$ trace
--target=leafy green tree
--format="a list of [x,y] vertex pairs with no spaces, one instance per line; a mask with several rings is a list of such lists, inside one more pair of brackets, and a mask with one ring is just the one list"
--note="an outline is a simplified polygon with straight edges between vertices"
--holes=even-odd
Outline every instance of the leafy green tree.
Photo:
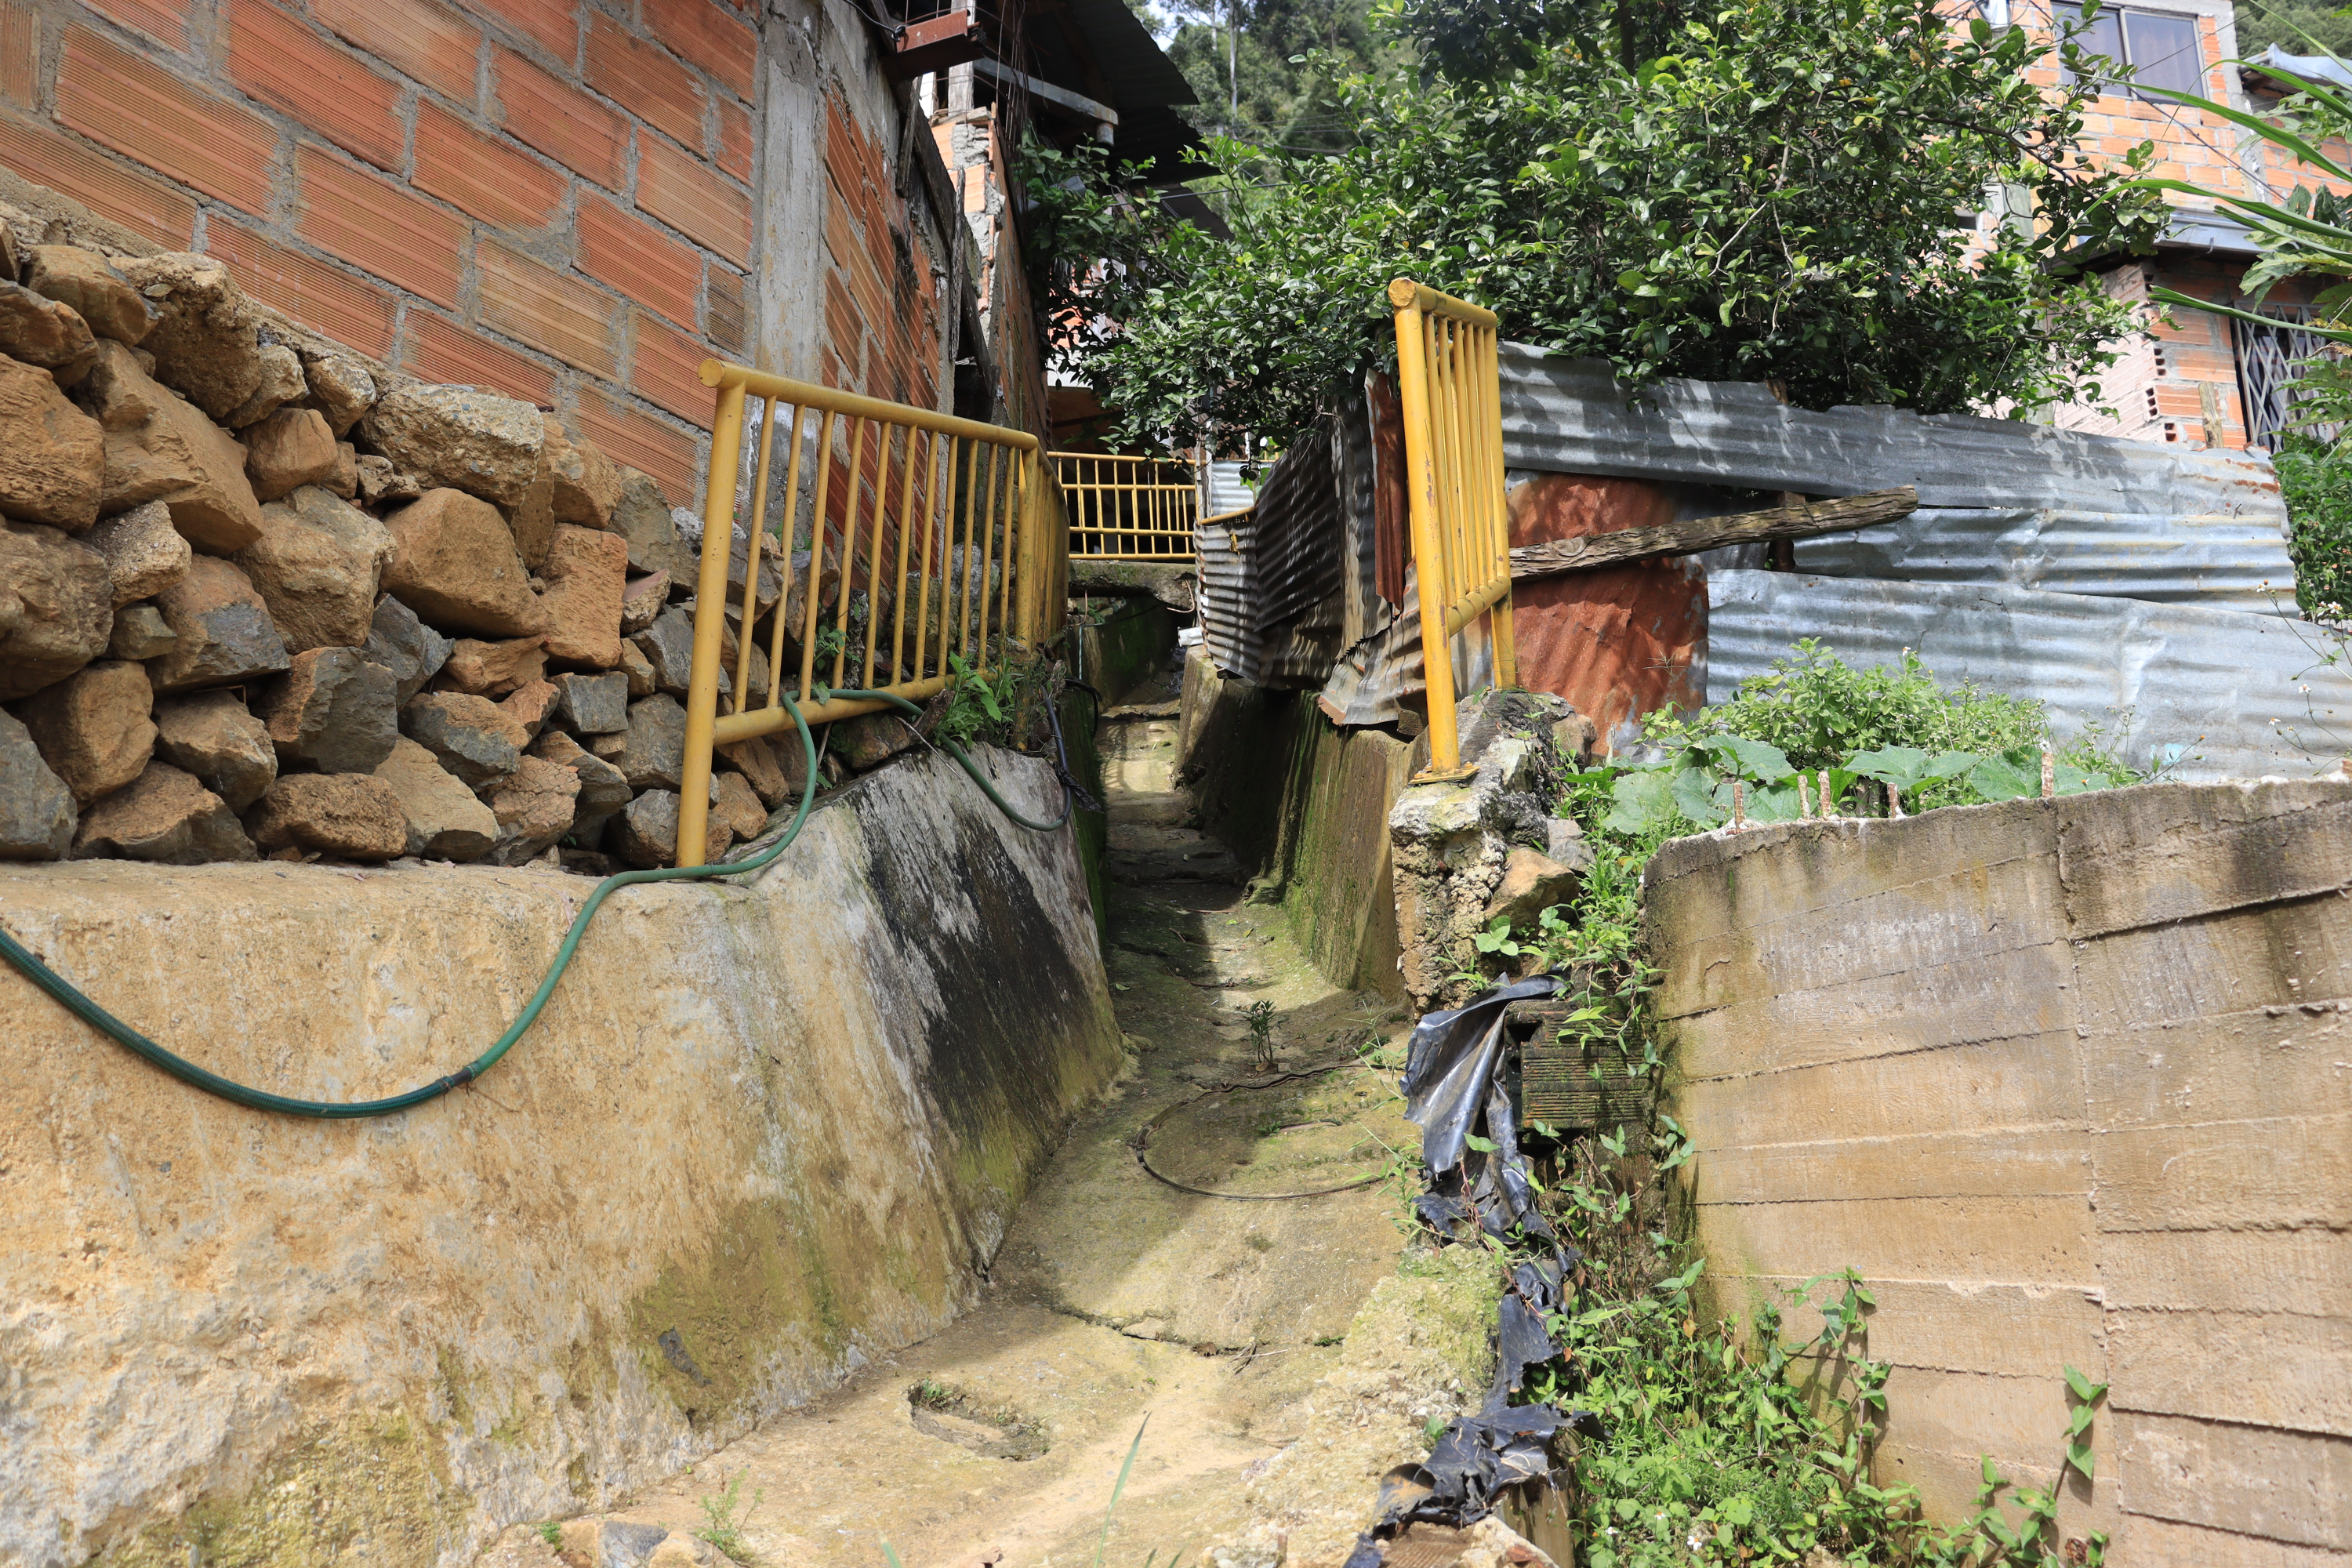
[[1234,0],[1180,8],[1167,47],[1171,58],[1183,70],[1201,101],[1188,112],[1201,129],[1294,150],[1329,150],[1346,144],[1346,126],[1334,112],[1333,96],[1339,80],[1391,60],[1397,51],[1374,35],[1367,0]]
[[[1242,430],[1281,441],[1370,357],[1393,355],[1384,285],[1402,274],[1498,310],[1507,337],[1611,361],[1636,384],[1666,374],[1774,381],[1803,406],[1879,402],[1930,412],[2044,405],[2088,395],[2135,321],[2073,264],[2079,256],[2150,241],[2161,198],[2129,186],[2132,169],[2089,165],[2079,145],[2089,84],[2050,89],[2025,77],[2051,43],[2021,30],[1956,29],[1932,0],[1728,0],[1717,13],[1683,20],[1663,52],[1626,64],[1626,31],[1605,8],[1559,10],[1556,40],[1482,79],[1401,69],[1345,79],[1336,93],[1347,144],[1329,153],[1297,153],[1226,138],[1213,141],[1208,190],[1223,203],[1230,242],[1145,212],[1131,236],[1150,263],[1097,279],[1110,330],[1077,357],[1080,369],[1136,437],[1181,442]],[[1083,183],[1061,193],[1062,231],[1076,239],[1117,204],[1107,183]],[[1433,56],[1451,25],[1410,0],[1396,25]],[[1973,226],[1990,189],[2032,215],[1988,232]]]
[[2290,54],[2308,56],[2325,50],[2341,54],[2352,53],[2352,12],[2316,0],[2240,0],[2235,8],[2239,53],[2244,58],[2256,58],[2273,44]]

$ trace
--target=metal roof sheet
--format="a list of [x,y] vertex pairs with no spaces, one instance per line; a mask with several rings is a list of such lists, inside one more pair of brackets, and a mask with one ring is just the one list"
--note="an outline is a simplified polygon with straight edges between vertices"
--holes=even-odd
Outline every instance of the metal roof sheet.
[[2186,743],[2194,757],[2172,775],[2190,779],[2313,774],[2345,754],[2352,729],[2352,679],[2321,665],[2315,629],[2270,615],[1989,584],[1901,583],[1748,570],[1711,573],[1707,693],[1710,704],[1729,700],[1742,679],[1765,672],[1799,637],[1816,637],[1855,668],[1896,663],[1905,648],[1915,650],[1939,679],[2042,700],[2062,736],[2095,721],[2115,728],[2130,710],[2126,756],[2144,769],[2150,744]]

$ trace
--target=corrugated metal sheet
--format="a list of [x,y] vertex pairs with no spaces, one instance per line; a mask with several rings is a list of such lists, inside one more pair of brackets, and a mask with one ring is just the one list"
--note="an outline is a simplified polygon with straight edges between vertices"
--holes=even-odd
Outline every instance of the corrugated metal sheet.
[[1892,525],[1796,542],[1795,559],[1800,570],[1826,575],[1948,583],[1999,582],[2025,588],[2221,608],[2252,614],[2295,614],[2293,571],[2283,519],[2252,514],[2187,515],[1937,509],[1921,510]]
[[1729,700],[1742,679],[1763,672],[1801,637],[1817,637],[1852,667],[1895,664],[1906,647],[1916,651],[1940,679],[1971,679],[1989,689],[2045,700],[2061,734],[2095,721],[2112,727],[2131,709],[2128,756],[2144,768],[2149,744],[2185,743],[2200,758],[2178,771],[2186,779],[2312,774],[2346,752],[2332,734],[2352,734],[2352,679],[2317,664],[2310,629],[2273,616],[1988,584],[1931,584],[1734,569],[1710,574],[1709,702]]
[[1345,616],[1343,521],[1335,453],[1336,435],[1328,425],[1280,458],[1259,487],[1254,510],[1230,525],[1203,522],[1196,530],[1203,639],[1222,673],[1232,679],[1274,687],[1320,687],[1341,647]]
[[1256,492],[1242,481],[1243,462],[1237,460],[1220,460],[1209,464],[1205,470],[1202,516],[1214,516],[1244,509],[1253,504]]

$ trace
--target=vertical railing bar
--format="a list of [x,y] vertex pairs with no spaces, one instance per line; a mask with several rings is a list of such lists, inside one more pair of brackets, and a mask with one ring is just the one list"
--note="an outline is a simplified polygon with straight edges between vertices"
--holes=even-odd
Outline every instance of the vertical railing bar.
[[908,574],[911,547],[912,502],[919,432],[910,426],[907,428],[905,463],[898,525],[898,545],[894,590],[894,631],[891,653],[890,681],[893,686],[906,682],[906,628]]
[[[846,671],[847,633],[850,606],[855,591],[856,549],[858,531],[856,510],[863,482],[863,463],[866,427],[875,421],[861,416],[853,416],[854,427],[843,528],[841,577],[835,621],[838,641],[827,686],[838,689]],[[872,613],[872,574],[870,569],[867,591],[869,619]]]
[[982,453],[987,443],[975,439],[968,448],[962,486],[963,513],[961,556],[956,567],[958,603],[953,651],[960,656],[967,652],[971,605],[971,570],[976,553],[975,518],[979,500]]
[[817,629],[819,621],[823,561],[825,553],[828,527],[826,515],[834,461],[833,443],[838,413],[827,408],[824,413],[818,447],[818,468],[813,504],[810,578],[804,604],[801,673],[797,695],[799,701],[810,700],[814,689]]
[[866,626],[862,658],[861,687],[875,689],[875,657],[881,611],[879,594],[882,570],[883,537],[893,432],[901,427],[893,423],[877,421],[877,476],[870,521],[867,563],[868,580]]
[[[930,447],[925,472],[927,488],[924,510],[924,530],[919,595],[917,644],[911,670],[915,679],[925,679],[924,668],[929,648],[929,616],[932,567],[940,530],[939,524],[943,498],[951,494],[951,486],[944,489],[940,480],[943,447],[947,470],[951,479],[955,444],[961,438],[950,434],[943,441],[935,435]],[[942,578],[942,607],[944,615],[945,596]],[[951,516],[951,504],[947,510]]]
[[[767,487],[777,405],[774,398],[762,399],[762,419],[758,450],[752,518],[747,542],[747,569],[736,669],[730,700],[732,712],[747,712],[750,701],[749,678],[757,615],[757,588],[767,497]],[[731,521],[727,547],[731,557]]]
[[[782,659],[794,575],[793,542],[797,531],[799,484],[803,447],[802,426],[808,410],[805,405],[794,405],[794,416],[790,428],[791,453],[788,459],[783,518],[780,529],[780,546],[782,587],[779,601],[772,618],[768,708],[779,707],[783,700],[784,683]],[[813,550],[809,581],[803,584],[804,599],[813,599],[815,594],[815,553]]]
[[708,845],[708,798],[717,710],[717,686],[721,671],[726,577],[735,496],[738,485],[745,387],[739,379],[719,385],[715,400],[710,465],[706,482],[703,542],[697,571],[697,605],[680,771],[681,795],[676,840],[676,863],[682,868],[703,864]]
[[989,574],[993,557],[997,472],[1003,447],[991,442],[988,485],[984,497],[983,516],[980,524],[980,542],[982,556],[979,579],[980,605],[976,645],[972,647],[973,668],[984,671],[986,667],[987,620],[990,599]]
[[1432,581],[1438,555],[1435,480],[1429,439],[1429,374],[1431,367],[1426,326],[1416,284],[1400,278],[1389,286],[1399,351],[1399,398],[1406,447],[1408,522],[1415,562],[1424,668],[1425,698],[1433,773],[1449,776],[1459,770],[1459,751],[1450,662],[1445,654],[1442,585]]

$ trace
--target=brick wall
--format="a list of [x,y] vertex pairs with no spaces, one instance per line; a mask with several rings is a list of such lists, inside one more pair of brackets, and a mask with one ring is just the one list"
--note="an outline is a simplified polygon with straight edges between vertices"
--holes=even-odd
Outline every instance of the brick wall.
[[252,295],[298,321],[422,378],[487,385],[557,409],[574,431],[658,479],[679,503],[696,497],[711,403],[694,373],[703,356],[744,353],[752,244],[754,29],[745,15],[718,0],[0,0],[0,165],[66,194],[159,245],[220,255]]

